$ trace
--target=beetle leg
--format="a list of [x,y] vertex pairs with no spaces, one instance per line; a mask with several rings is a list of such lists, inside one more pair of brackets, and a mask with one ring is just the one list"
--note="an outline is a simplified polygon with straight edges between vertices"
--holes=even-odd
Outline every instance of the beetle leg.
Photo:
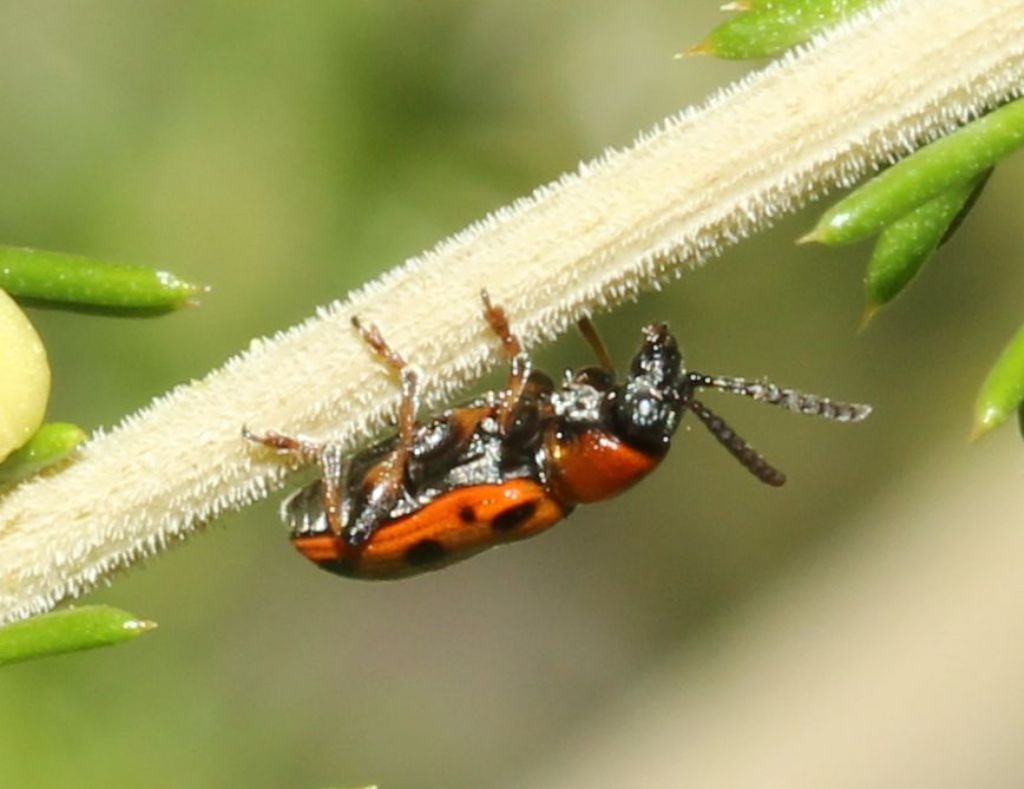
[[699,388],[711,388],[732,394],[736,394],[783,408],[801,414],[817,416],[841,422],[859,422],[866,418],[872,410],[870,405],[835,401],[828,398],[780,387],[767,381],[751,381],[741,378],[712,376],[690,371],[686,376],[686,384],[691,390]]
[[486,289],[481,289],[481,297],[484,307],[484,315],[486,320],[491,328],[501,341],[506,355],[513,359],[522,352],[522,346],[518,337],[511,330],[506,313],[502,307],[493,304]]
[[243,425],[242,430],[242,435],[245,439],[265,446],[281,453],[293,454],[303,461],[308,462],[318,460],[321,452],[321,445],[315,442],[282,434],[275,431],[268,431],[262,434],[253,433],[248,427]]
[[342,504],[347,473],[347,466],[342,461],[341,451],[339,446],[335,444],[325,444],[320,452],[318,460],[322,470],[322,503],[326,519],[331,533],[341,536],[344,529],[343,523]]
[[378,473],[372,476],[369,488],[362,497],[361,505],[344,530],[345,539],[354,546],[367,541],[388,517],[403,495],[409,461],[417,432],[416,416],[418,412],[420,372],[415,366],[408,364],[402,356],[388,345],[376,325],[365,326],[354,316],[352,323],[372,351],[393,371],[400,375],[402,396],[398,420],[399,432],[398,446],[377,465]]
[[358,318],[353,317],[352,322],[362,338],[374,352],[390,369],[401,377],[401,388],[402,396],[399,417],[400,448],[395,452],[401,452],[407,457],[415,438],[416,430],[416,415],[418,410],[420,371],[414,365],[409,365],[401,355],[389,346],[375,324],[364,326]]
[[404,494],[408,465],[416,435],[416,423],[415,418],[418,406],[419,371],[414,367],[408,365],[402,369],[402,401],[399,419],[399,442],[397,447],[376,465],[373,474],[368,475],[364,489],[359,497],[358,510],[353,514],[344,530],[344,537],[349,544],[358,545],[366,542],[387,519]]
[[364,325],[357,316],[353,316],[351,320],[352,324],[363,340],[378,357],[385,364],[394,372],[400,374],[407,364],[404,358],[387,344],[376,324]]
[[510,360],[510,373],[503,400],[497,416],[501,435],[507,435],[529,379],[531,368],[530,356],[524,351],[520,340],[510,327],[506,312],[499,306],[493,304],[486,289],[481,289],[481,297],[484,307],[484,317],[490,327],[500,340],[505,354]]
[[614,373],[614,364],[606,346],[589,316],[583,316],[577,322],[578,329],[585,340],[594,352],[601,367],[610,372]]
[[782,486],[786,480],[785,475],[770,464],[743,439],[732,430],[725,421],[697,400],[690,399],[686,405],[699,419],[722,445],[746,468],[761,481],[771,486]]
[[344,493],[347,465],[343,462],[341,446],[328,442],[322,444],[271,431],[261,434],[254,433],[243,425],[242,433],[244,438],[284,453],[292,454],[306,462],[315,462],[321,467],[322,483],[322,505],[331,532],[340,535],[343,530],[342,500]]

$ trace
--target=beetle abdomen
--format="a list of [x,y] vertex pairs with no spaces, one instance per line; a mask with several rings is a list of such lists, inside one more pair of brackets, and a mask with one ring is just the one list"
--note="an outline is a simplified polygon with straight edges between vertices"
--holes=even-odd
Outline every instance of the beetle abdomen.
[[299,551],[324,569],[348,577],[383,580],[396,579],[440,568],[469,557],[494,545],[526,538],[546,529],[566,516],[568,510],[554,500],[539,483],[527,479],[514,479],[500,484],[475,486],[453,490],[440,496],[416,511],[381,525],[366,543],[356,546],[350,544],[341,536],[329,532],[297,534],[291,540]]

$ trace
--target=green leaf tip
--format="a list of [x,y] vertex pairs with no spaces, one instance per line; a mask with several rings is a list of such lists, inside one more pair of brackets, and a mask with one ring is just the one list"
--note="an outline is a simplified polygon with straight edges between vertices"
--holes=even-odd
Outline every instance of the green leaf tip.
[[156,628],[155,622],[138,618],[134,615],[111,606],[93,605],[62,610],[12,623],[0,628],[0,666],[37,658],[113,645],[133,639]]
[[795,243],[799,245],[811,244],[812,243],[824,243],[823,231],[819,225],[812,229],[812,230],[796,239]]
[[998,418],[995,411],[980,420],[975,422],[967,439],[969,443],[974,443],[991,430],[995,428],[1002,420]]
[[872,322],[875,317],[884,305],[880,303],[869,302],[865,307],[858,324],[857,332],[860,333],[864,332]]
[[155,621],[149,620],[129,620],[124,622],[122,626],[125,631],[130,631],[140,635],[146,632],[157,629],[158,625]]
[[1024,327],[1022,327],[1004,349],[983,382],[976,400],[974,412],[974,424],[971,436],[973,441],[1003,423],[1024,404]]
[[673,59],[680,60],[685,58],[697,56],[714,55],[715,53],[711,44],[706,38],[705,40],[692,45],[683,51],[673,55]]
[[196,304],[199,296],[208,291],[208,287],[186,281],[171,273],[142,266],[114,263],[85,257],[19,247],[0,246],[0,287],[18,300],[31,305],[122,315],[153,315]]

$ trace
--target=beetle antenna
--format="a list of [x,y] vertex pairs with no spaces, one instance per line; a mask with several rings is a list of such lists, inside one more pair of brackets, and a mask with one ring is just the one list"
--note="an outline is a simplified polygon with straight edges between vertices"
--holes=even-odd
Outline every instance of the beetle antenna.
[[577,327],[580,333],[591,348],[596,356],[601,367],[610,372],[614,372],[615,368],[607,347],[600,336],[594,324],[589,316],[584,315],[577,322]]
[[787,479],[784,474],[769,463],[743,439],[732,430],[724,420],[698,401],[692,399],[687,402],[687,406],[709,430],[719,442],[749,471],[763,483],[777,487],[783,485]]
[[835,401],[828,398],[780,387],[768,381],[751,381],[741,378],[711,376],[695,372],[686,372],[684,380],[685,384],[692,389],[708,388],[748,397],[757,401],[779,406],[787,410],[802,414],[817,416],[836,421],[852,423],[862,421],[871,413],[872,407],[866,404],[850,403]]

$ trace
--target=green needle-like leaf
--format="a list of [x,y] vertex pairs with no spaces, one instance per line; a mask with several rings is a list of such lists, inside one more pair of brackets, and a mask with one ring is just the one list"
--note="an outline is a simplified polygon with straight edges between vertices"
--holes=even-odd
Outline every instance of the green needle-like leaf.
[[875,235],[919,206],[956,186],[977,177],[1024,144],[1024,99],[1018,99],[965,126],[956,132],[923,148],[869,181],[825,213],[812,232],[801,238],[801,242],[815,241],[831,245],[847,244]]
[[42,615],[0,627],[0,665],[8,664],[46,656],[112,645],[134,638],[155,628],[156,624],[110,606],[96,605],[64,610]]
[[146,315],[163,313],[193,302],[205,288],[182,280],[169,273],[140,266],[116,264],[84,257],[17,247],[0,246],[0,287],[21,302],[36,305],[124,315]]
[[686,54],[705,54],[728,59],[747,59],[773,56],[810,39],[815,34],[878,0],[760,0],[739,5],[731,4],[729,8],[745,11],[716,27],[705,40],[687,50]]

